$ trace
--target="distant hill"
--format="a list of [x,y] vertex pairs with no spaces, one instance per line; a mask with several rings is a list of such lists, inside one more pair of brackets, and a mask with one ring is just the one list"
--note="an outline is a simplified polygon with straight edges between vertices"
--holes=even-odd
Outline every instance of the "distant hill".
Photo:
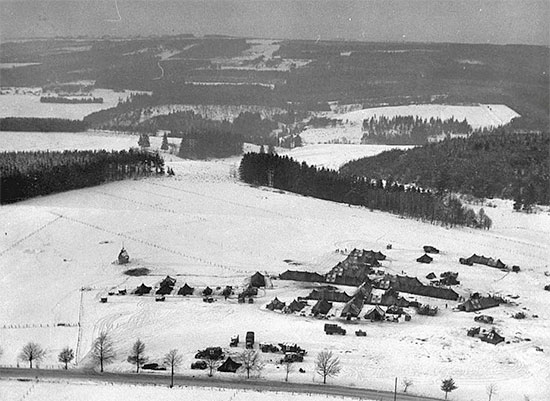
[[55,39],[5,43],[1,45],[0,59],[1,63],[40,63],[0,70],[2,86],[35,87],[57,82],[94,81],[96,86],[117,90],[130,89],[154,92],[154,102],[148,106],[167,104],[254,105],[299,110],[328,110],[328,101],[340,104],[359,104],[362,108],[418,104],[461,105],[482,104],[505,105],[522,116],[543,122],[548,120],[549,101],[550,49],[544,46],[417,43],[384,43],[294,40],[260,42],[241,38],[163,37],[110,40],[106,39]]

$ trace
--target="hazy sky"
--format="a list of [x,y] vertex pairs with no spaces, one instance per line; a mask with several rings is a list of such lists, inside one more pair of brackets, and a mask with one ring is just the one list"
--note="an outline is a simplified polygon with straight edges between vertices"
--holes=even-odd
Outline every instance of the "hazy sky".
[[12,38],[45,36],[106,35],[118,36],[192,33],[197,35],[210,34],[226,34],[236,36],[307,39],[345,39],[371,41],[412,41],[550,45],[550,0],[545,0],[0,0],[0,34],[2,41]]

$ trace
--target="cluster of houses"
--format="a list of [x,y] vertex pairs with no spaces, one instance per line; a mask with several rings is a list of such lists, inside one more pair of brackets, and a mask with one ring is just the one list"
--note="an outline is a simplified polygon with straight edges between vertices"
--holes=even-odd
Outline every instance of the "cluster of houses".
[[[431,282],[428,286],[415,277],[387,274],[377,269],[386,258],[380,251],[353,249],[346,258],[324,275],[318,273],[288,270],[280,275],[279,279],[320,283],[325,284],[314,289],[305,297],[299,297],[287,305],[276,297],[266,307],[270,310],[278,310],[284,313],[298,313],[305,315],[304,310],[310,301],[314,301],[310,315],[320,317],[335,316],[337,310],[340,318],[349,320],[362,318],[369,321],[385,321],[411,320],[411,316],[403,308],[414,307],[419,315],[435,316],[438,312],[437,307],[408,300],[400,295],[403,293],[452,301],[456,301],[463,298],[450,286],[459,285],[458,272],[448,271],[441,273],[438,278],[433,271],[425,277]],[[484,296],[476,293],[457,306],[459,311],[472,312],[494,307],[506,302],[503,298],[495,296]],[[420,263],[430,263],[434,259],[428,254],[438,254],[439,250],[432,246],[427,245],[423,247],[424,254],[416,261]],[[488,263],[488,265],[505,266],[500,260],[494,261],[490,258],[474,256],[467,259],[473,263]],[[344,285],[357,287],[353,294],[338,289],[335,285]],[[334,303],[344,303],[343,307],[334,309]],[[498,338],[492,333],[489,338]]]
[[[157,296],[156,301],[164,301],[166,295],[170,295],[174,292],[176,280],[170,276],[166,276],[160,283],[158,288],[153,293]],[[153,292],[153,287],[146,285],[143,283],[135,289],[133,293],[139,296],[150,294]],[[189,295],[193,295],[195,289],[186,283],[182,286],[181,286],[177,292],[177,295],[185,296]]]
[[[186,296],[195,294],[195,289],[186,283],[175,292],[176,279],[166,276],[157,287],[149,286],[143,283],[131,293],[138,296],[149,295],[156,295],[155,301],[164,301],[166,295],[173,295]],[[258,288],[266,286],[266,277],[257,271],[250,279],[249,283],[238,295],[238,303],[253,303],[253,297],[258,294]],[[202,295],[204,301],[210,303],[214,301],[213,297],[215,290],[208,286],[201,291],[197,291],[197,295]],[[234,291],[233,287],[228,285],[224,288],[216,287],[216,294],[222,296],[226,299],[233,295]],[[129,257],[123,247],[118,258],[120,264],[122,259],[123,263],[127,263]],[[120,289],[116,291],[115,290],[109,291],[108,295],[127,295],[127,289]],[[107,297],[102,297],[100,302],[107,303]]]

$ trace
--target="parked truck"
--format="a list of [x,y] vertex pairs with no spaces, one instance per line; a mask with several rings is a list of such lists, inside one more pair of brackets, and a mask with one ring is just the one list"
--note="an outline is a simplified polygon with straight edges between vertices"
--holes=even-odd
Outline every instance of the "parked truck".
[[346,335],[346,330],[339,326],[340,325],[327,323],[324,326],[324,330],[327,335],[331,335],[335,334]]
[[254,332],[250,331],[249,330],[246,334],[246,348],[248,349],[252,349],[254,344]]
[[231,337],[230,344],[231,347],[237,347],[239,343],[239,335],[235,335]]

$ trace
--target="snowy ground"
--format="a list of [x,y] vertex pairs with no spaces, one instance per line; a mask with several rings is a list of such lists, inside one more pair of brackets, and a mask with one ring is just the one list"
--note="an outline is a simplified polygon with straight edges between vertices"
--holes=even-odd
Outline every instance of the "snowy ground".
[[433,117],[444,120],[453,117],[460,121],[466,119],[474,129],[481,128],[497,127],[505,124],[520,115],[505,105],[483,104],[468,106],[462,106],[427,104],[414,105],[381,107],[357,110],[345,113],[329,112],[320,114],[329,118],[342,120],[341,126],[322,128],[308,128],[300,134],[305,144],[324,143],[337,140],[344,142],[357,144],[361,142],[363,120],[383,116],[390,118],[397,116],[416,116],[426,119]]
[[[62,133],[50,132],[46,133],[40,132],[14,132],[0,131],[0,152],[5,151],[29,151],[48,150],[52,151],[73,150],[105,149],[110,150],[126,150],[132,147],[138,147],[138,135],[120,134],[109,131],[95,131],[71,133],[61,132]],[[162,137],[150,136],[151,149],[160,149],[162,142]],[[169,143],[179,146],[181,138],[168,138]]]
[[438,105],[436,104],[421,104],[415,105],[384,107],[375,108],[353,111],[342,115],[341,119],[356,123],[361,123],[365,119],[369,119],[374,116],[384,116],[390,118],[397,116],[417,116],[424,119],[437,118],[443,120],[453,118],[460,121],[466,119],[474,129],[479,128],[494,127],[506,124],[513,118],[520,115],[506,105],[492,104],[483,104],[468,106]]
[[90,94],[94,97],[100,97],[104,99],[104,103],[78,104],[67,104],[45,103],[40,103],[40,95],[18,94],[10,94],[0,95],[0,118],[7,117],[26,117],[49,118],[80,119],[87,115],[97,111],[114,107],[118,104],[119,99],[125,99],[132,93],[131,91],[117,92],[106,89],[95,89]]
[[[76,350],[79,366],[88,366],[91,343],[101,330],[107,330],[115,341],[117,357],[108,370],[129,372],[132,368],[126,359],[132,344],[138,337],[146,343],[149,359],[157,363],[169,349],[178,348],[185,357],[180,373],[188,374],[195,350],[208,346],[227,346],[231,336],[255,330],[257,342],[296,342],[309,351],[302,366],[307,373],[291,372],[290,381],[320,381],[313,373],[313,358],[322,349],[332,349],[342,360],[344,372],[331,383],[393,391],[393,377],[413,379],[412,393],[440,396],[439,381],[452,375],[459,387],[451,397],[464,400],[485,398],[485,385],[495,382],[500,392],[493,400],[546,400],[550,394],[550,294],[542,289],[550,280],[543,273],[549,269],[550,214],[526,215],[511,212],[511,208],[485,208],[495,224],[491,231],[444,228],[381,213],[263,188],[254,188],[237,182],[232,176],[240,160],[236,158],[205,162],[180,160],[172,157],[168,163],[175,171],[177,176],[120,182],[30,200],[0,208],[0,283],[3,291],[0,306],[0,343],[4,351],[0,364],[15,366],[20,348],[28,341],[38,341],[49,351],[41,366],[58,366],[56,355],[67,344]],[[400,323],[340,322],[348,331],[348,336],[324,336],[322,320],[267,311],[263,307],[276,296],[286,302],[308,294],[313,285],[275,280],[273,287],[260,292],[254,304],[239,305],[235,297],[206,305],[199,296],[184,298],[169,295],[164,303],[155,302],[154,296],[111,296],[105,305],[98,300],[114,288],[133,289],[141,283],[155,286],[168,274],[177,279],[176,288],[186,282],[198,289],[230,285],[241,289],[249,276],[257,270],[274,275],[293,268],[324,273],[346,257],[334,250],[354,247],[381,250],[389,256],[383,267],[389,272],[416,275],[421,279],[431,272],[457,271],[462,284],[456,289],[460,294],[476,291],[518,296],[516,305],[503,306],[487,311],[510,344],[490,345],[466,336],[466,329],[474,325],[473,314],[452,311],[455,302],[419,299],[441,307],[439,317],[413,316],[413,321]],[[509,274],[484,266],[469,267],[458,264],[458,258],[476,253],[501,258],[505,263],[521,265],[520,274]],[[129,277],[121,273],[127,268],[112,264],[123,242],[131,256],[130,268],[147,267],[152,273],[145,277]],[[335,146],[324,163],[316,147],[300,149],[302,158],[326,165],[336,165],[342,159]],[[267,363],[263,375],[276,381],[285,377],[277,362],[281,355],[262,354]],[[431,244],[443,250],[430,266],[415,263],[424,244]],[[526,320],[513,320],[510,315],[523,309],[528,315]],[[359,326],[367,332],[367,338],[351,335]],[[242,348],[228,348],[228,353],[238,353]],[[384,250],[388,242],[393,244],[393,250]],[[353,287],[341,287],[351,294]]]
[[131,385],[110,385],[94,383],[54,382],[37,382],[33,381],[27,382],[0,380],[0,400],[5,401],[51,401],[74,400],[87,401],[114,400],[148,401],[155,399],[166,401],[196,400],[211,401],[297,401],[356,400],[356,398],[349,398],[309,394],[301,394],[281,392],[264,392],[245,390],[236,390],[216,388],[184,387],[174,387],[174,388]]
[[366,157],[370,157],[391,149],[408,149],[414,146],[399,146],[377,145],[357,145],[349,144],[345,145],[339,144],[316,144],[295,148],[291,150],[281,148],[276,151],[280,154],[289,156],[300,162],[305,162],[310,165],[314,165],[331,169],[338,170],[340,166],[350,161]]

